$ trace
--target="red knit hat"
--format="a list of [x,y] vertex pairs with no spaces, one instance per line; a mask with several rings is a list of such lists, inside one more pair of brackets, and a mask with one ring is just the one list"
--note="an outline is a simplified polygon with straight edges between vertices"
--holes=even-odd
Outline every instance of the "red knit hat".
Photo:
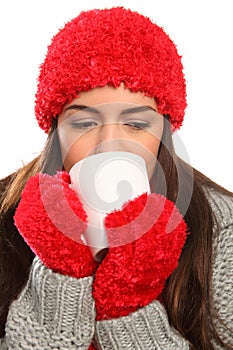
[[186,87],[181,58],[178,53],[175,45],[165,32],[148,18],[136,12],[119,7],[109,9],[84,11],[65,25],[53,38],[44,61],[40,67],[35,108],[36,117],[41,128],[48,132],[52,122],[62,110],[64,106],[78,96],[80,92],[103,86],[108,84],[117,87],[122,83],[133,92],[141,91],[146,95],[156,99],[159,113],[168,114],[174,131],[182,125],[186,104]]

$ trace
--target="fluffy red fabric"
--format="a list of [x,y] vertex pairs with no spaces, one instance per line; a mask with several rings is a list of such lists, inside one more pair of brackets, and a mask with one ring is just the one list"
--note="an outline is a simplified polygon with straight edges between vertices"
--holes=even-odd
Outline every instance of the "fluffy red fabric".
[[163,29],[159,27],[148,18],[136,12],[119,7],[110,9],[98,10],[92,10],[84,12],[69,22],[54,36],[51,44],[49,45],[47,55],[40,68],[36,98],[35,111],[38,122],[41,128],[48,132],[52,121],[62,110],[65,104],[72,101],[80,92],[89,90],[98,86],[104,86],[108,84],[117,87],[122,83],[133,92],[140,91],[151,97],[155,97],[160,114],[169,114],[173,129],[178,129],[182,123],[186,106],[186,86],[181,58],[175,45]]
[[106,219],[106,225],[111,242],[115,244],[121,242],[121,237],[131,230],[133,231],[132,239],[137,236],[137,239],[123,246],[117,246],[110,248],[107,255],[97,270],[93,286],[93,295],[95,299],[98,320],[125,316],[143,306],[158,298],[162,291],[166,280],[177,267],[179,258],[186,239],[187,231],[187,227],[180,213],[173,203],[162,196],[155,194],[148,195],[143,195],[133,201],[129,202],[122,211],[116,211],[108,215]]
[[73,190],[69,187],[69,175],[63,171],[54,176],[50,176],[45,174],[38,174],[30,178],[22,194],[22,196],[14,217],[16,227],[32,250],[48,268],[52,269],[57,272],[74,277],[85,277],[93,274],[96,268],[96,264],[93,260],[88,247],[82,244],[80,237],[85,230],[87,218],[81,203]]

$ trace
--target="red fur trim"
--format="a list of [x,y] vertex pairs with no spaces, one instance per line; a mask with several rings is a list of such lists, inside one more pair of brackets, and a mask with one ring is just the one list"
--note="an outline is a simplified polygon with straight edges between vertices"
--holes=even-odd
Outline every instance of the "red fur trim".
[[74,192],[69,186],[69,175],[64,172],[59,173],[55,176],[51,176],[44,174],[37,174],[29,180],[22,194],[22,197],[14,216],[15,224],[24,239],[34,252],[48,268],[60,273],[75,277],[84,277],[93,274],[96,264],[94,263],[88,247],[84,246],[81,241],[80,236],[86,229],[87,218],[81,203]]
[[169,115],[173,129],[177,129],[182,125],[186,104],[186,86],[181,58],[175,45],[163,29],[159,27],[148,18],[135,12],[119,7],[110,9],[98,10],[92,10],[84,12],[69,22],[54,36],[51,44],[48,48],[47,55],[40,69],[35,109],[36,117],[41,128],[48,132],[53,118],[60,114],[64,106],[78,96],[80,92],[89,90],[93,88],[109,85],[117,87],[123,82],[126,88],[134,92],[140,91],[146,95],[156,99],[159,113]]
[[[137,239],[123,246],[117,246],[109,249],[109,252],[102,263],[98,268],[94,282],[93,293],[96,302],[97,316],[97,320],[125,316],[143,306],[158,298],[162,291],[166,280],[177,267],[179,258],[186,239],[187,227],[181,215],[178,210],[171,201],[160,195],[153,194],[148,196],[143,195],[133,201],[129,202],[122,211],[116,211],[108,215],[106,219],[106,225],[109,229],[110,235],[114,241],[130,231],[129,226],[133,230],[134,235]],[[116,228],[112,232],[111,228]],[[127,227],[126,232],[124,227]]]

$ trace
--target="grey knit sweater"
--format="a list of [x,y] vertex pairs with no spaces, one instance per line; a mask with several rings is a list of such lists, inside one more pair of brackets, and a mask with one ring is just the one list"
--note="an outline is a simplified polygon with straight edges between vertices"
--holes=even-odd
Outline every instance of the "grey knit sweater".
[[[45,350],[54,349],[58,350],[88,349],[93,339],[97,349],[111,350],[136,349],[159,349],[166,350],[189,349],[189,343],[173,328],[169,324],[165,309],[157,300],[147,306],[123,318],[95,322],[95,307],[92,295],[92,277],[77,279],[61,275],[46,268],[36,256],[33,262],[29,279],[27,284],[17,299],[12,304],[10,308],[7,321],[5,338],[0,339],[0,350],[23,350],[40,349]],[[227,327],[223,327],[219,321],[215,321],[217,328],[225,342],[233,347],[233,199],[215,192],[211,190],[210,197],[210,202],[221,227],[220,235],[215,234],[213,244],[214,249],[213,270],[213,281],[212,285],[213,291],[214,305],[219,317]],[[214,344],[215,349],[224,349]]]

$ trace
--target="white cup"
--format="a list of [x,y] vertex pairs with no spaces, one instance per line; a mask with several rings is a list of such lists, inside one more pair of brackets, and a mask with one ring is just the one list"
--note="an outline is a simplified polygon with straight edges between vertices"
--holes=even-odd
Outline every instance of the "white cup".
[[123,204],[127,201],[135,198],[145,192],[150,193],[150,187],[146,169],[145,160],[136,154],[128,152],[105,152],[89,156],[80,161],[73,166],[70,171],[71,182],[71,186],[75,191],[79,197],[88,216],[88,226],[83,235],[84,243],[89,246],[95,260],[100,262],[108,249],[108,242],[104,224],[104,217],[115,209],[121,209]]

